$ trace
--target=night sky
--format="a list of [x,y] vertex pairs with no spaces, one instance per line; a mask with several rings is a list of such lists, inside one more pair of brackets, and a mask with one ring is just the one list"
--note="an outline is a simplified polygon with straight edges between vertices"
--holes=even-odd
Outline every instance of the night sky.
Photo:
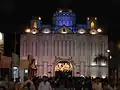
[[[18,44],[17,46],[19,47],[19,38],[20,32],[21,34],[28,25],[29,27],[29,22],[33,15],[34,16],[41,16],[43,24],[51,24],[52,22],[52,18],[53,14],[57,9],[58,8],[69,8],[73,10],[76,14],[77,18],[77,23],[84,24],[86,24],[86,17],[89,16],[97,16],[98,18],[98,22],[101,27],[104,28],[104,32],[105,34],[109,34],[110,39],[114,40],[115,41],[119,39],[120,37],[119,32],[120,34],[120,13],[119,15],[120,4],[119,0],[107,0],[108,2],[101,2],[104,0],[101,0],[94,2],[91,0],[54,0],[56,1],[50,0],[28,0],[0,0],[0,31],[5,33],[5,55],[10,56],[12,51],[13,51],[12,46],[13,48],[13,37],[14,32],[17,32]],[[17,53],[19,52],[19,48],[17,48]]]

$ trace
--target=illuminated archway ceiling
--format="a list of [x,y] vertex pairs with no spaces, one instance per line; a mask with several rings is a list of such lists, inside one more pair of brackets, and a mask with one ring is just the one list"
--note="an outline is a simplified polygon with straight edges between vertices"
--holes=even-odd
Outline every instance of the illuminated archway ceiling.
[[55,67],[55,71],[72,71],[72,67],[73,68],[71,63],[58,63]]

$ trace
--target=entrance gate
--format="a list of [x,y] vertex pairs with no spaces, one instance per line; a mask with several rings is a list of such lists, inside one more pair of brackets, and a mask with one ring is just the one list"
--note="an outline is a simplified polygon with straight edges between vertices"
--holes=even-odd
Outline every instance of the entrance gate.
[[67,61],[61,61],[57,63],[55,67],[55,76],[58,77],[69,77],[70,76],[71,78],[72,74],[72,71],[73,67],[71,63]]

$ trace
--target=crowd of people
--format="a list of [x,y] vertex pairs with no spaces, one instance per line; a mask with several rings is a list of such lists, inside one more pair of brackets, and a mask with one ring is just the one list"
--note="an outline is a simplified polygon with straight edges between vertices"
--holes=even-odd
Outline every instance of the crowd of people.
[[16,81],[15,88],[15,90],[66,90],[64,89],[69,90],[116,90],[111,86],[110,85],[108,82],[108,79],[106,78],[104,79],[100,78],[96,77],[98,78],[82,77],[49,77],[49,78],[46,76],[41,77],[43,78],[39,77],[35,77],[31,80],[27,80],[23,83],[20,83],[18,78]]

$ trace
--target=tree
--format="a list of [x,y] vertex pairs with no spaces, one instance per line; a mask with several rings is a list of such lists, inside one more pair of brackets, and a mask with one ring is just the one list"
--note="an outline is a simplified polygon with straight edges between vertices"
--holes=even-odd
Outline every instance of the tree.
[[99,55],[95,57],[94,62],[99,63],[103,62],[107,62],[108,61],[108,57],[103,55],[104,54],[99,54]]
[[94,63],[95,61],[97,65],[98,63],[99,71],[98,69],[98,74],[100,77],[100,72],[101,62],[103,62],[107,63],[108,61],[108,57],[102,54],[100,54],[94,58]]

